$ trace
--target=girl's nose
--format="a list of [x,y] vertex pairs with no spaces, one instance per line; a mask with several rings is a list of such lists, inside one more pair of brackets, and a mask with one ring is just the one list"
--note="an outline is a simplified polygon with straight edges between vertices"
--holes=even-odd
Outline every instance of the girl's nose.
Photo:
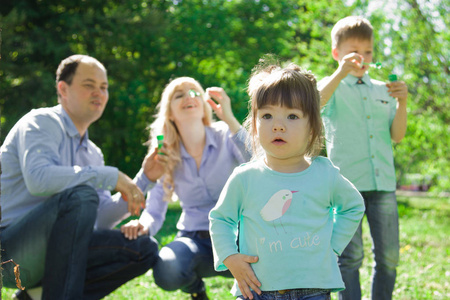
[[276,123],[275,125],[274,123],[273,130],[275,132],[285,132],[286,128],[285,127],[282,123]]

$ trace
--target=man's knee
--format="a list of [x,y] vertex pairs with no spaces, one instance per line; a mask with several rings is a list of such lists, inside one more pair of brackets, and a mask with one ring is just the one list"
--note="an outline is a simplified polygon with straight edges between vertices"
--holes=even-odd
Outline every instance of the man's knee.
[[71,210],[80,209],[86,209],[94,211],[96,213],[99,203],[99,197],[95,189],[89,186],[85,185],[80,185],[68,189],[63,192],[59,195],[60,207],[63,209]]
[[98,205],[99,201],[99,197],[97,192],[94,188],[87,185],[80,185],[74,187],[67,190],[66,189],[67,197],[70,199],[76,199],[76,201],[79,201],[83,203],[91,203],[94,205]]
[[140,268],[142,269],[142,273],[144,273],[148,270],[154,267],[159,257],[158,254],[159,249],[157,240],[152,237],[142,236],[137,239],[139,251],[141,253],[139,263]]

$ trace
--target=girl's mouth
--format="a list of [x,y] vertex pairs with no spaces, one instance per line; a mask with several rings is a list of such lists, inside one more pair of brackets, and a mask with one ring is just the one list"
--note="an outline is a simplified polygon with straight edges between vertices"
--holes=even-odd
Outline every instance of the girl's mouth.
[[280,138],[277,138],[272,141],[272,143],[276,145],[282,145],[286,143],[286,141],[284,141],[284,140]]

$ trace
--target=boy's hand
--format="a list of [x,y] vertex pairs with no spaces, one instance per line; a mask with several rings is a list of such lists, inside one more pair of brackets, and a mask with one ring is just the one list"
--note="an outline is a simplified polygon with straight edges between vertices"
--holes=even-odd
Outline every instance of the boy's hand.
[[256,293],[261,294],[261,290],[259,288],[261,285],[254,273],[254,272],[250,264],[258,262],[258,257],[241,254],[236,254],[228,256],[223,263],[229,269],[233,276],[236,280],[239,288],[245,298],[253,299],[253,296],[250,290],[251,287]]
[[355,53],[349,53],[340,60],[338,70],[337,70],[341,77],[341,79],[346,77],[351,71],[353,71],[357,72],[361,70],[361,67],[363,62],[363,58],[364,57],[359,54]]
[[130,221],[126,224],[121,226],[120,230],[124,235],[124,236],[130,240],[135,240],[139,236],[143,235],[148,234],[149,230],[148,228],[144,228],[144,226],[139,222],[140,221],[136,219]]
[[390,96],[396,98],[400,105],[401,104],[406,104],[407,99],[408,89],[406,83],[402,81],[394,81],[396,82],[387,83],[386,85],[388,89],[388,92]]

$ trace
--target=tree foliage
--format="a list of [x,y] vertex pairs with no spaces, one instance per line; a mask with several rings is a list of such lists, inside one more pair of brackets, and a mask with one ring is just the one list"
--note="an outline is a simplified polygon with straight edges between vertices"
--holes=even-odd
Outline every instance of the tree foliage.
[[[82,53],[96,57],[107,66],[110,83],[110,100],[102,118],[89,129],[90,138],[103,149],[107,164],[117,166],[132,177],[138,169],[147,150],[143,145],[148,135],[146,128],[151,122],[163,88],[172,77],[189,76],[198,79],[203,86],[223,86],[233,101],[233,110],[240,121],[246,117],[248,97],[245,92],[245,87],[252,68],[263,54],[274,53],[282,60],[293,61],[314,72],[319,79],[331,74],[338,65],[331,57],[330,30],[337,20],[348,15],[357,14],[367,17],[375,28],[375,58],[383,63],[383,69],[371,72],[372,77],[385,81],[388,74],[394,72],[408,84],[410,93],[408,108],[409,116],[407,138],[395,147],[395,156],[399,179],[406,173],[427,173],[436,177],[449,174],[446,150],[449,143],[448,54],[448,3],[440,0],[357,1],[255,0],[133,0],[121,1],[17,0],[3,2],[0,6],[0,28],[2,32],[2,55],[0,63],[0,97],[2,140],[17,120],[32,108],[55,105],[56,101],[54,74],[60,61],[71,54]],[[441,176],[438,184],[442,190],[450,186],[448,177]],[[383,3],[385,7],[373,8],[373,2]]]

